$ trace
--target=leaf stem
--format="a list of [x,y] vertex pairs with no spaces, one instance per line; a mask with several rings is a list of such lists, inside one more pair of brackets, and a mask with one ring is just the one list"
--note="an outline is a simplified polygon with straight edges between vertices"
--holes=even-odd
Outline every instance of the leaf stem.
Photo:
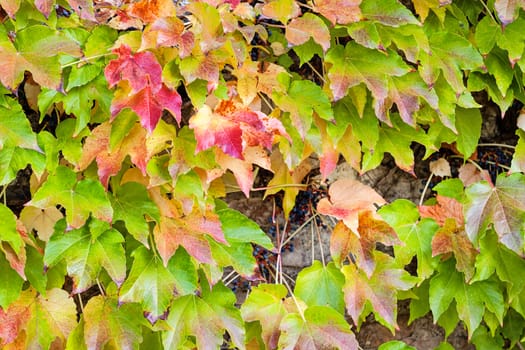
[[496,19],[492,13],[492,12],[488,7],[486,3],[482,0],[480,0],[480,2],[491,19],[498,25],[500,24]]
[[323,85],[326,85],[326,80],[325,80],[323,75],[317,71],[313,65],[309,62],[306,62],[306,63],[314,73],[314,74],[318,76],[318,77],[323,83]]
[[290,234],[284,242],[283,245],[285,245],[289,243],[300,231],[314,219],[318,216],[320,215],[316,213],[313,216],[309,218],[302,224],[291,234]]
[[105,293],[104,289],[100,283],[99,279],[97,278],[96,277],[96,282],[100,292],[103,297],[106,297],[106,293]]
[[112,54],[113,53],[109,52],[108,53],[96,55],[88,57],[85,57],[79,60],[68,63],[61,66],[61,69],[63,69],[67,67],[73,66],[80,63],[85,63],[88,61],[93,60],[98,58],[107,56]]
[[317,234],[318,243],[319,243],[321,257],[321,261],[323,265],[324,268],[326,265],[324,254],[323,243],[322,245],[321,235],[320,231],[319,226],[315,220],[312,226],[315,226],[315,230]]
[[306,319],[305,319],[303,311],[291,288],[287,281],[284,278],[283,281],[289,292],[298,310],[299,314],[304,322],[306,323]]
[[420,206],[423,205],[424,199],[426,192],[428,189],[432,179],[434,175],[434,173],[431,173],[425,184],[424,188],[420,197],[419,204]]

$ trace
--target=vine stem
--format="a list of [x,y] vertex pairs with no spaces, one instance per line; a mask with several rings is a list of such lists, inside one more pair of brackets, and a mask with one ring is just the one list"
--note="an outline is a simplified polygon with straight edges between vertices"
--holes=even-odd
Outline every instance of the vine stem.
[[106,297],[106,294],[103,287],[102,286],[98,278],[96,278],[96,282],[99,290],[102,296],[105,297]]
[[507,148],[515,150],[516,147],[511,145],[506,144],[492,143],[481,143],[477,145],[483,147],[496,147]]
[[484,8],[491,19],[498,25],[499,25],[499,23],[496,19],[492,13],[485,2],[486,1],[480,0],[480,2]]
[[317,71],[313,65],[309,62],[306,62],[306,63],[314,73],[314,74],[318,76],[318,77],[323,83],[323,85],[326,85],[326,80],[325,80],[323,75]]

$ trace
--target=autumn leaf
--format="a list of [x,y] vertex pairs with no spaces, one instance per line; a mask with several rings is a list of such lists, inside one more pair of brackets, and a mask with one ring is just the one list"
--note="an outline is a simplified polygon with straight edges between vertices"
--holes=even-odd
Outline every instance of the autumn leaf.
[[285,316],[282,321],[280,327],[282,332],[279,341],[279,348],[288,350],[297,349],[311,349],[334,348],[341,349],[356,350],[360,348],[358,343],[354,335],[344,317],[331,308],[324,306],[311,306],[304,311],[303,319],[299,314],[291,313]]
[[67,0],[72,9],[77,13],[79,17],[90,21],[96,22],[96,18],[94,12],[94,6],[93,1],[87,0]]
[[0,345],[7,346],[10,344],[26,349],[31,348],[41,348],[48,349],[52,344],[65,344],[67,337],[76,325],[76,308],[73,299],[69,297],[66,291],[55,288],[47,291],[46,295],[39,294],[32,288],[23,291],[18,299],[5,310],[0,309]]
[[131,4],[126,10],[128,14],[134,17],[140,18],[144,23],[149,23],[153,22],[159,18],[168,17],[172,16],[176,14],[176,10],[175,6],[173,2],[168,0],[141,0]]
[[297,45],[303,44],[311,38],[321,46],[326,53],[330,46],[330,34],[327,26],[320,18],[310,13],[306,13],[302,16],[294,19],[286,26],[286,38],[290,44]]
[[359,235],[359,214],[363,211],[369,211],[376,212],[377,208],[376,205],[382,205],[387,203],[374,189],[354,179],[342,179],[333,183],[329,189],[329,199],[325,198],[321,199],[318,204],[317,209],[321,214],[334,216],[336,218],[343,221],[347,227],[351,229],[354,234]]
[[179,57],[182,58],[186,57],[191,54],[195,39],[193,33],[185,30],[183,21],[176,17],[161,17],[147,27],[143,33],[143,37],[141,46],[141,50],[160,47],[175,47],[179,49]]
[[176,90],[172,90],[161,82],[162,68],[152,53],[148,51],[132,54],[131,49],[127,46],[123,45],[113,51],[120,57],[111,61],[105,68],[105,75],[111,88],[123,81],[129,84],[119,84],[120,87],[115,94],[111,107],[111,113],[114,118],[123,108],[128,107],[132,109],[139,115],[142,126],[151,133],[157,124],[164,109],[170,111],[179,123],[181,119],[181,111],[182,99]]
[[451,177],[451,170],[450,163],[445,159],[447,158],[440,158],[438,159],[429,163],[429,168],[430,172],[436,176],[443,177]]
[[525,2],[522,0],[495,0],[494,7],[499,18],[504,26],[507,25],[515,20],[518,14],[519,8],[525,9]]
[[463,205],[455,199],[438,195],[436,198],[437,204],[430,206],[422,205],[424,206],[419,206],[419,211],[422,217],[432,218],[441,226],[445,225],[446,220],[450,218],[455,220],[457,226],[460,227],[464,225],[463,209]]
[[49,241],[45,249],[44,262],[46,266],[53,266],[64,260],[67,265],[67,271],[73,280],[73,293],[81,293],[93,285],[97,279],[103,267],[115,283],[120,286],[125,279],[126,271],[126,264],[123,245],[124,238],[117,230],[113,229],[105,222],[92,219],[88,224],[79,229],[72,230],[66,233],[57,229]]
[[90,299],[83,309],[82,317],[84,321],[84,341],[88,349],[103,349],[109,342],[122,349],[126,348],[131,349],[136,347],[143,341],[141,324],[138,320],[142,317],[142,313],[137,304],[129,304],[119,305],[117,300],[110,297],[98,295]]
[[[371,211],[366,210],[359,213],[359,236],[349,231],[346,225],[342,227],[336,225],[333,235],[337,238],[330,238],[330,254],[333,251],[342,258],[345,258],[348,254],[352,254],[353,259],[358,267],[365,272],[369,279],[376,268],[376,262],[374,259],[374,253],[376,249],[376,243],[382,243],[387,246],[400,245],[401,243],[393,229],[384,221],[376,219]],[[343,243],[344,248],[341,253],[337,252],[338,248],[337,243]]]
[[353,264],[343,266],[342,271],[345,276],[345,284],[343,288],[347,310],[355,325],[359,325],[366,315],[362,315],[367,303],[372,307],[379,322],[391,330],[398,329],[396,317],[397,311],[397,295],[398,291],[411,289],[416,282],[418,278],[410,276],[403,268],[397,267],[392,257],[376,251],[374,258],[377,262],[377,268],[369,279],[364,272],[360,270]]
[[490,174],[485,169],[481,170],[476,166],[470,163],[466,163],[460,167],[458,171],[459,172],[458,177],[462,182],[465,188],[475,183],[483,180],[488,181],[490,180]]
[[[334,96],[334,100],[338,100],[344,97],[347,93],[349,88],[364,83],[372,93],[375,99],[382,102],[388,95],[388,76],[402,76],[409,72],[409,68],[396,53],[392,52],[382,53],[380,51],[366,48],[353,42],[349,42],[345,47],[338,45],[330,49],[326,56],[326,60],[331,66],[328,70],[328,77],[330,80],[330,88]],[[371,67],[369,63],[372,59],[376,63]]]
[[163,266],[161,259],[142,246],[135,250],[132,254],[134,261],[128,276],[126,280],[120,288],[119,299],[119,303],[130,302],[136,302],[141,303],[146,317],[151,323],[155,323],[158,319],[166,317],[169,305],[175,294],[176,279],[167,268]]
[[61,73],[61,66],[59,60],[60,54],[65,54],[77,57],[81,56],[79,44],[62,33],[43,25],[31,25],[17,32],[14,44],[6,37],[0,39],[0,80],[3,85],[14,90],[23,79],[25,71],[30,71],[35,81],[41,86],[55,89],[59,89],[62,80]]
[[279,120],[268,116],[261,112],[251,110],[232,100],[223,100],[213,110],[206,105],[202,106],[190,120],[190,128],[194,130],[197,141],[197,152],[202,151],[217,146],[231,156],[243,160],[245,151],[247,147],[260,145],[270,150],[273,144],[274,135],[279,135],[288,136],[282,124]]
[[243,318],[246,322],[257,321],[261,322],[262,330],[262,337],[268,348],[273,349],[277,348],[280,334],[280,325],[283,318],[287,313],[283,302],[287,294],[286,286],[276,284],[272,285],[268,284],[261,284],[252,290],[248,297],[241,307],[241,313]]
[[521,174],[517,173],[509,176],[502,174],[498,176],[495,187],[484,181],[476,183],[466,189],[466,195],[468,200],[465,206],[465,211],[466,231],[471,241],[477,244],[479,236],[491,225],[498,235],[500,242],[510,249],[519,254],[523,254],[523,237],[522,233],[525,216],[525,177]]
[[333,25],[340,24],[346,24],[360,21],[362,18],[361,10],[359,6],[361,4],[361,0],[346,0],[342,1],[330,0],[319,0],[314,2],[314,11],[318,12],[328,19]]
[[129,155],[133,163],[145,174],[146,172],[146,165],[150,158],[147,152],[146,141],[146,132],[138,124],[134,126],[118,145],[110,146],[110,139],[112,126],[109,122],[105,122],[96,127],[92,132],[85,140],[81,157],[77,164],[77,170],[81,171],[86,169],[95,159],[98,168],[97,172],[101,182],[107,189],[109,177],[117,175],[121,168],[125,158]]
[[284,24],[285,24],[291,19],[300,16],[301,12],[299,5],[293,0],[272,0],[265,4],[262,8],[262,14],[267,17],[278,20]]
[[205,263],[212,263],[213,261],[209,243],[205,235],[212,237],[218,242],[227,244],[220,223],[219,217],[210,210],[200,214],[199,210],[194,210],[190,214],[179,217],[168,217],[164,216],[160,218],[160,223],[154,228],[154,237],[157,248],[165,266],[176,251],[179,246],[184,247],[187,252],[194,257],[197,261]]
[[70,169],[63,166],[56,167],[55,174],[49,176],[45,183],[38,190],[33,196],[32,200],[25,204],[31,206],[42,209],[46,209],[61,204],[66,210],[66,218],[69,225],[74,228],[79,228],[85,223],[91,213],[94,217],[104,221],[111,221],[113,214],[113,210],[102,185],[97,181],[86,179],[78,181],[75,173]]

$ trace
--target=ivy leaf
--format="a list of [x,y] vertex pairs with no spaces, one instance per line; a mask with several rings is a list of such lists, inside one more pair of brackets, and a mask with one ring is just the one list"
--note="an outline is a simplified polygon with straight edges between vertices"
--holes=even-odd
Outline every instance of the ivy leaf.
[[26,168],[30,164],[34,173],[38,176],[42,176],[46,166],[46,162],[44,154],[33,150],[17,147],[6,147],[0,150],[0,186],[4,186],[7,185],[16,179],[18,171]]
[[396,259],[404,265],[409,264],[415,254],[417,258],[417,275],[422,278],[429,278],[433,273],[436,262],[432,255],[432,248],[431,244],[433,236],[439,227],[433,220],[427,219],[419,220],[419,213],[415,204],[405,199],[399,199],[391,203],[383,206],[378,212],[384,220],[394,228],[399,238],[405,245],[402,247],[394,247]]
[[372,275],[369,279],[365,273],[357,268],[355,264],[344,265],[341,271],[345,276],[345,284],[343,288],[347,310],[356,325],[367,315],[362,315],[367,303],[374,309],[374,313],[380,323],[392,330],[398,328],[396,319],[397,307],[397,293],[402,290],[407,290],[415,285],[417,278],[411,276],[404,270],[397,266],[392,258],[380,252],[376,252],[374,257],[377,262],[377,267]]
[[479,109],[465,109],[457,106],[456,111],[456,121],[455,125],[458,133],[457,144],[458,149],[463,155],[465,159],[469,158],[474,152],[480,139],[481,131],[482,117]]
[[128,81],[131,88],[131,92],[136,93],[148,86],[152,86],[154,89],[161,86],[162,68],[153,54],[149,51],[145,51],[133,54],[129,46],[123,45],[113,51],[113,53],[118,55],[118,58],[110,61],[105,69],[105,76],[111,88],[123,80]]
[[[6,258],[5,258],[4,254],[0,254],[0,272],[3,277],[10,282],[0,284],[0,321],[2,316],[3,308],[4,310],[19,297],[23,285],[25,281],[10,265]],[[5,340],[3,332],[9,332],[2,327],[3,321],[0,325],[0,338]]]
[[436,81],[441,71],[444,77],[456,93],[459,96],[465,89],[462,70],[472,70],[483,66],[483,60],[480,54],[467,39],[457,34],[450,32],[439,32],[430,36],[429,41],[431,49],[431,53],[421,52],[421,59],[420,71],[422,78],[431,87]]
[[93,2],[88,0],[67,0],[67,1],[73,10],[77,13],[80,18],[95,22],[97,21],[97,20],[94,13],[94,9]]
[[155,243],[165,265],[166,265],[179,246],[184,247],[187,252],[194,257],[197,261],[205,263],[212,263],[213,261],[211,254],[210,245],[205,235],[211,236],[217,241],[221,243],[227,244],[221,226],[218,216],[210,211],[208,211],[202,214],[197,211],[192,211],[191,213],[182,217],[171,217],[161,216],[159,225],[155,226],[154,233]]
[[[197,348],[202,349],[214,349],[220,347],[223,341],[223,336],[225,329],[229,328],[228,321],[232,321],[231,314],[237,314],[236,320],[235,331],[240,331],[241,325],[239,311],[233,308],[233,301],[230,297],[231,291],[226,290],[219,285],[205,298],[200,298],[194,295],[188,295],[175,299],[170,308],[170,313],[166,321],[172,328],[168,331],[164,332],[163,337],[163,344],[166,349],[178,349],[184,342],[187,336],[194,336],[197,341]],[[237,344],[242,347],[244,342]]]
[[271,349],[277,348],[280,334],[280,325],[283,318],[287,313],[283,302],[287,294],[286,286],[275,284],[261,284],[252,289],[248,297],[241,307],[241,313],[245,322],[260,321],[262,329],[262,337],[267,347]]
[[113,117],[117,115],[122,109],[128,107],[134,110],[139,116],[143,126],[151,133],[159,121],[163,109],[169,110],[174,116],[179,123],[181,119],[181,110],[182,100],[179,94],[175,90],[171,90],[162,83],[162,68],[152,53],[148,51],[132,54],[131,50],[128,46],[124,45],[114,50],[119,57],[108,64],[105,69],[105,75],[110,87],[113,87],[122,81],[128,84],[119,84],[124,86],[115,93],[111,108],[111,112]]
[[300,135],[304,138],[312,123],[314,110],[322,119],[330,121],[334,118],[329,98],[323,90],[313,82],[305,80],[294,80],[286,93],[282,93],[274,92],[272,96],[278,106],[283,110],[289,112],[293,124],[297,129]]
[[371,0],[363,0],[360,7],[361,9],[363,18],[370,21],[375,21],[384,25],[396,27],[408,24],[413,24],[420,25],[420,24],[411,12],[402,4],[395,0],[383,0],[379,1]]
[[517,173],[508,176],[504,174],[498,176],[495,187],[485,181],[479,182],[472,185],[466,189],[466,195],[468,200],[465,206],[465,211],[466,231],[471,241],[477,244],[479,235],[483,233],[490,225],[494,228],[499,237],[500,242],[510,249],[522,255],[523,251],[523,238],[522,233],[525,216],[525,175]]
[[110,198],[114,212],[113,223],[119,220],[123,221],[127,229],[134,238],[149,248],[148,238],[149,236],[149,226],[148,221],[152,219],[156,221],[160,221],[160,216],[159,209],[149,197],[146,188],[141,184],[134,182],[127,182],[118,188]]
[[177,91],[170,89],[163,84],[157,90],[148,85],[137,93],[131,93],[125,89],[116,92],[111,107],[111,113],[114,118],[122,109],[128,107],[135,111],[140,118],[141,125],[151,133],[159,121],[164,109],[169,110],[179,123],[181,119],[181,110],[182,100]]
[[491,51],[498,40],[502,33],[501,27],[490,18],[490,15],[480,20],[476,28],[475,37],[476,44],[482,55],[487,55]]
[[278,20],[284,24],[285,24],[291,19],[300,16],[301,10],[298,4],[293,0],[274,0],[265,4],[262,8],[262,14],[267,17]]
[[45,25],[30,25],[16,33],[16,38],[14,44],[5,36],[0,40],[0,80],[2,84],[10,89],[15,89],[23,79],[25,71],[30,71],[35,81],[41,86],[59,90],[61,83],[61,66],[59,60],[60,54],[65,54],[77,57],[81,57],[81,52],[78,43],[69,38],[63,33],[56,31]]
[[2,230],[0,230],[0,242],[7,242],[14,251],[17,255],[25,245],[23,240],[20,234],[17,229],[17,224],[16,217],[12,211],[5,205],[0,203],[0,220],[2,223]]
[[[376,262],[374,259],[374,253],[376,249],[376,244],[379,242],[389,246],[396,244],[401,244],[394,231],[386,222],[375,218],[370,210],[359,212],[359,226],[358,228],[359,236],[350,232],[346,231],[346,239],[345,246],[352,255],[356,265],[370,278],[376,267]],[[331,244],[332,247],[332,239]]]
[[142,39],[141,50],[149,48],[166,47],[177,47],[179,50],[179,57],[183,58],[188,56],[191,52],[195,41],[194,34],[190,31],[185,31],[184,24],[182,20],[176,17],[161,17],[145,29]]
[[279,342],[279,349],[310,349],[333,348],[353,350],[359,349],[359,345],[347,322],[341,314],[326,306],[311,306],[304,311],[304,319],[298,313],[291,313],[285,316],[280,325],[282,333]]
[[388,77],[388,96],[383,100],[376,99],[374,107],[377,115],[380,120],[389,123],[388,116],[394,102],[401,117],[404,122],[414,127],[416,126],[416,122],[414,114],[420,109],[420,98],[424,98],[427,102],[434,110],[438,110],[438,97],[435,90],[429,88],[421,79],[417,72],[411,72],[400,77],[392,76]]
[[297,277],[294,291],[295,295],[311,307],[316,306],[326,306],[334,309],[343,316],[345,308],[342,289],[344,282],[344,276],[332,261],[325,266],[323,266],[320,261],[315,260],[310,267],[307,267],[300,271]]
[[502,31],[502,35],[498,37],[497,41],[497,45],[508,52],[508,57],[510,62],[513,67],[516,62],[519,62],[522,58],[525,46],[525,42],[519,34],[521,29],[525,23],[525,19],[521,18],[517,18],[517,19],[505,27],[505,31]]
[[134,261],[130,271],[128,277],[121,287],[119,295],[119,303],[130,302],[137,302],[142,304],[146,317],[151,323],[155,323],[158,319],[166,317],[167,310],[175,293],[176,278],[163,265],[159,257],[148,251],[145,247],[141,246],[131,253]]
[[525,10],[525,2],[522,0],[495,0],[494,7],[499,18],[504,26],[512,22],[516,19],[518,14],[518,10],[521,8]]
[[340,24],[346,24],[360,21],[362,18],[361,10],[360,8],[361,0],[346,0],[342,1],[332,0],[319,0],[314,3],[314,11],[320,13],[330,21],[333,25]]
[[110,142],[112,126],[108,121],[97,126],[88,137],[84,141],[83,151],[77,165],[77,170],[81,171],[84,170],[95,160],[98,168],[97,172],[102,184],[107,188],[110,176],[117,175],[121,168],[125,158],[129,155],[132,162],[145,174],[146,172],[146,165],[150,158],[146,144],[146,132],[138,124],[134,125],[121,142],[116,145],[110,146]]
[[236,210],[228,208],[224,208],[217,211],[219,217],[226,241],[230,243],[244,243],[251,242],[259,245],[267,249],[273,249],[273,243],[261,228],[253,221],[240,212]]
[[32,130],[28,120],[22,108],[18,102],[10,97],[5,99],[6,104],[0,104],[0,149],[18,147],[40,151],[35,134]]
[[480,324],[486,308],[492,311],[493,310],[498,313],[499,317],[503,318],[503,297],[502,292],[496,283],[487,281],[477,282],[465,285],[463,275],[455,270],[452,260],[450,263],[445,263],[441,264],[438,274],[431,279],[429,294],[430,305],[435,321],[439,318],[443,312],[448,309],[453,299],[456,299],[456,306],[459,317],[466,324],[470,337]]
[[310,13],[306,13],[302,16],[294,19],[286,26],[286,31],[285,35],[288,42],[293,45],[300,45],[306,43],[311,38],[322,47],[325,53],[330,47],[330,34],[327,26],[319,17]]
[[[388,93],[388,76],[401,76],[409,72],[409,68],[395,52],[381,53],[380,51],[366,48],[353,42],[349,42],[345,47],[338,45],[330,49],[326,56],[326,62],[332,65],[328,71],[328,76],[330,80],[330,88],[334,96],[334,100],[338,100],[344,97],[347,93],[349,88],[364,83],[372,93],[375,99],[381,101],[387,97]],[[377,62],[373,66],[369,66],[371,61]]]
[[81,293],[93,285],[98,277],[102,267],[104,268],[115,283],[120,286],[125,279],[126,271],[126,265],[123,245],[124,239],[120,233],[114,229],[110,229],[108,223],[92,220],[82,228],[64,232],[56,231],[47,244],[44,257],[44,264],[47,266],[53,266],[65,259],[68,274],[73,278],[73,293]]
[[137,348],[142,341],[142,328],[139,321],[142,316],[140,309],[136,304],[132,304],[118,305],[117,300],[99,295],[91,298],[83,310],[82,316],[84,321],[84,333],[85,343],[88,349],[103,349],[106,344],[111,342],[116,346],[123,349],[126,348],[130,349]]
[[194,130],[197,141],[196,151],[202,151],[212,147],[217,146],[230,156],[243,160],[244,156],[243,154],[246,149],[251,146],[262,146],[270,150],[273,143],[274,135],[279,135],[288,136],[280,121],[274,118],[266,116],[263,112],[253,111],[231,100],[223,100],[212,110],[207,105],[203,105],[199,110],[190,120],[190,128]]
[[0,345],[7,345],[11,344],[16,348],[38,348],[49,349],[52,344],[64,344],[68,336],[76,325],[76,308],[73,300],[66,291],[55,288],[47,291],[46,295],[40,295],[34,289],[30,288],[21,293],[17,301],[4,310],[0,309],[0,338],[2,338]]
[[26,206],[33,206],[41,209],[45,209],[60,204],[66,209],[66,218],[69,225],[74,228],[79,228],[85,223],[90,213],[96,218],[105,221],[111,221],[113,214],[113,210],[105,192],[100,182],[87,179],[83,180],[77,182],[77,175],[70,169],[63,166],[58,166],[54,174],[49,176],[47,180],[34,195],[31,201],[26,204]]
[[376,211],[376,205],[386,204],[386,201],[372,188],[354,179],[342,179],[333,183],[329,189],[329,195],[330,199],[322,198],[318,204],[317,209],[321,214],[334,216],[338,219],[342,220],[345,224],[354,234],[359,235],[359,215],[361,211]]
[[172,1],[166,0],[159,0],[153,1],[141,0],[131,4],[127,9],[128,14],[134,17],[140,18],[143,22],[148,23],[154,22],[158,18],[175,16],[176,10],[175,5]]

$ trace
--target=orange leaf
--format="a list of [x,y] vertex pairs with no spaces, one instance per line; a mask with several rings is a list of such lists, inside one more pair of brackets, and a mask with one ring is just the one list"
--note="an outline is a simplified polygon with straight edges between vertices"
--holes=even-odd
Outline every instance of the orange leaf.
[[132,16],[139,18],[146,23],[150,23],[154,22],[158,18],[174,16],[176,15],[176,9],[172,0],[141,0],[133,3],[128,7],[127,12]]
[[179,50],[179,56],[182,58],[188,56],[191,52],[194,45],[194,37],[193,32],[185,31],[184,24],[178,17],[163,17],[158,19],[154,22],[144,31],[143,36],[141,50],[149,48],[166,47],[177,47]]
[[359,224],[359,212],[368,210],[375,213],[377,208],[376,205],[382,205],[387,202],[372,188],[354,179],[342,179],[335,182],[330,186],[329,191],[330,200],[326,198],[320,200],[317,207],[319,213],[333,216],[343,221],[354,233],[359,234],[358,228]]
[[317,0],[314,4],[314,10],[318,12],[324,16],[334,24],[346,24],[360,21],[362,16],[360,6],[361,0]]
[[432,206],[419,206],[419,210],[421,217],[426,217],[434,219],[442,227],[445,223],[446,219],[451,218],[455,219],[458,226],[463,226],[464,222],[463,211],[463,205],[456,200],[452,198],[438,195],[436,198],[437,200],[437,204]]

